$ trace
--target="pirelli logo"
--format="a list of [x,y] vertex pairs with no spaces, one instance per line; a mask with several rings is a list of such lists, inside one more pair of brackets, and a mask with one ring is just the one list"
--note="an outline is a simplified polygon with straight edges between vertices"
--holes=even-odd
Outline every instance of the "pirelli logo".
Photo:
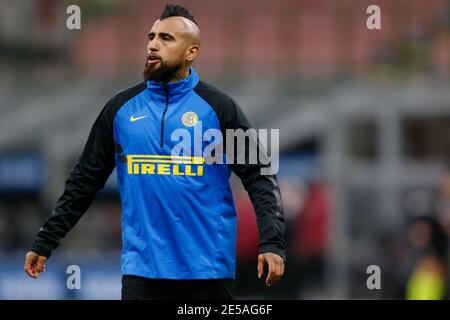
[[162,155],[127,155],[127,170],[128,174],[151,174],[164,175],[187,176],[203,176],[203,166],[205,162],[203,157],[180,156]]

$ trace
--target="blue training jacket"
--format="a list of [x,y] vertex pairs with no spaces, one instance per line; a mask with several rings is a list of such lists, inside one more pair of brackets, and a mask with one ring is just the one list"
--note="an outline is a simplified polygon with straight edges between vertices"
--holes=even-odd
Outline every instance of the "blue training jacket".
[[216,88],[200,80],[195,70],[191,68],[188,78],[176,82],[160,83],[152,81],[142,82],[118,93],[104,107],[94,123],[83,151],[66,181],[64,191],[58,200],[50,216],[39,231],[31,248],[36,253],[49,257],[60,241],[86,211],[116,166],[122,205],[122,274],[161,279],[210,279],[235,277],[236,213],[229,182],[231,172],[236,172],[248,192],[256,213],[259,235],[259,252],[274,252],[285,258],[286,233],[280,192],[275,175],[261,175],[260,170],[263,165],[259,162],[255,164],[215,163],[206,161],[206,151],[221,144],[225,145],[225,129],[249,129],[251,126],[239,106],[229,97]]

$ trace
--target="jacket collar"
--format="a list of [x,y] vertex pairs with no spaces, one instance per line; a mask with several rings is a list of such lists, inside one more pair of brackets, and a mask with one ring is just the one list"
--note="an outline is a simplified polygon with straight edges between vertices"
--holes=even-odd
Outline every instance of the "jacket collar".
[[154,80],[147,81],[147,88],[151,93],[157,100],[164,99],[165,102],[166,90],[167,90],[169,97],[170,102],[175,102],[185,96],[189,92],[195,88],[199,81],[198,75],[194,69],[190,66],[190,72],[189,76],[182,80],[174,82],[164,83],[153,81]]

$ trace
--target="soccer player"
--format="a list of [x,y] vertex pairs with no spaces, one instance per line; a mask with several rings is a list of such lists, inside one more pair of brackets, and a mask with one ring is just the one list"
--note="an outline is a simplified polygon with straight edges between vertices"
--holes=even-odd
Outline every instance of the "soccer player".
[[[171,138],[176,129],[184,129],[191,133],[201,124],[202,133],[209,129],[217,129],[225,140],[225,129],[250,129],[250,124],[238,105],[226,94],[201,80],[191,65],[198,55],[200,47],[200,30],[194,18],[186,8],[178,5],[167,5],[161,16],[153,25],[148,35],[147,56],[144,72],[144,81],[118,93],[105,105],[93,125],[84,148],[65,183],[64,191],[56,203],[50,216],[39,231],[25,259],[25,272],[35,279],[44,271],[46,261],[68,231],[72,229],[91,204],[96,194],[104,185],[116,166],[122,206],[122,299],[235,299],[236,225],[236,212],[229,183],[231,170],[240,178],[249,195],[256,213],[259,234],[257,272],[260,279],[267,264],[268,268],[266,283],[269,287],[283,276],[285,265],[286,230],[279,187],[275,175],[261,175],[263,164],[258,160],[256,164],[235,162],[207,163],[202,156],[172,156],[172,150],[180,142]],[[197,150],[186,141],[183,146],[194,154]]]

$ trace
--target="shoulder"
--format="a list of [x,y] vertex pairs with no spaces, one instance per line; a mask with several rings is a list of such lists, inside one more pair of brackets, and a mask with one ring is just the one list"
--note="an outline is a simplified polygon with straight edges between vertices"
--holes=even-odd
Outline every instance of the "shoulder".
[[102,128],[106,128],[106,130],[112,130],[113,125],[115,117],[119,109],[128,101],[141,92],[146,88],[146,82],[141,82],[118,92],[106,103],[98,115],[94,122],[93,127]]
[[223,100],[231,99],[228,95],[221,90],[211,84],[204,81],[200,80],[194,89],[194,91],[198,93],[199,94],[209,97],[219,99],[225,99]]
[[120,91],[115,94],[106,104],[101,111],[99,115],[95,121],[106,121],[107,124],[112,125],[115,117],[120,108],[128,101],[143,91],[147,86],[145,81],[138,83]]
[[223,129],[232,128],[250,128],[251,125],[239,105],[228,95],[214,86],[203,81],[199,81],[194,91],[210,105],[215,112]]
[[[222,109],[233,109],[236,104],[234,100],[227,94],[221,90],[214,86],[208,83],[203,81],[199,81],[197,85],[194,89],[194,91],[214,108]],[[219,111],[225,111],[221,110]]]
[[122,90],[118,92],[106,103],[95,121],[94,126],[98,123],[106,123],[107,127],[112,127],[112,124],[117,113],[122,106],[128,101],[137,95],[141,92],[147,87],[145,82],[141,82]]
[[239,108],[236,102],[227,94],[221,90],[214,86],[208,83],[203,81],[199,81],[194,90],[199,96],[209,104],[216,113],[220,120],[222,120],[225,118],[229,119],[230,117],[234,117],[236,113],[236,109]]
[[145,81],[139,83],[122,90],[116,93],[108,102],[105,108],[107,113],[110,113],[115,114],[118,110],[122,106],[128,101],[143,91],[147,86]]

